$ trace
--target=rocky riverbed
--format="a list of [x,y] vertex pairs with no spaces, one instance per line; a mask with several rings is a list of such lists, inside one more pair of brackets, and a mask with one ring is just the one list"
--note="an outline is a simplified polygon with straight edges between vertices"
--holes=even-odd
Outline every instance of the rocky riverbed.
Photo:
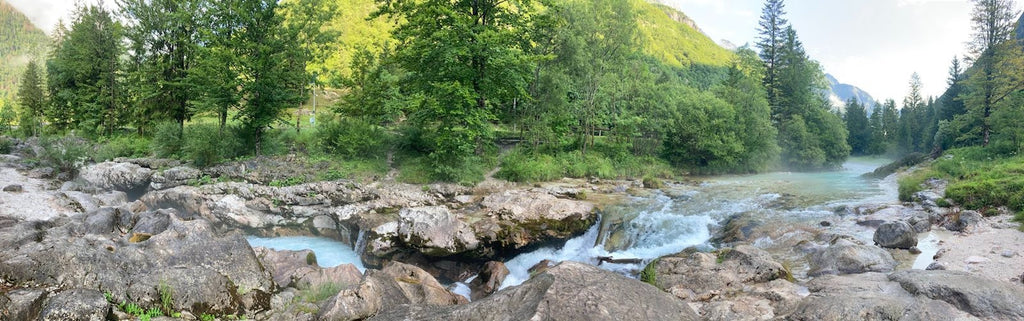
[[[0,316],[2,320],[80,320],[135,319],[128,306],[156,309],[164,315],[191,320],[207,318],[274,320],[528,320],[776,320],[1019,320],[1024,318],[1023,235],[1005,215],[986,218],[977,213],[937,206],[945,185],[935,181],[911,203],[868,203],[837,207],[827,219],[773,222],[762,216],[735,215],[709,225],[713,241],[647,262],[638,281],[633,272],[618,273],[580,262],[538,262],[520,286],[501,286],[510,271],[504,264],[517,255],[543,247],[556,247],[601,223],[594,233],[611,252],[638,240],[622,230],[641,225],[635,215],[615,216],[613,208],[651,193],[678,200],[688,199],[688,185],[671,185],[664,192],[644,189],[640,182],[571,180],[528,186],[489,181],[474,187],[441,184],[411,185],[384,180],[371,182],[333,181],[271,188],[261,174],[267,168],[248,161],[200,171],[168,160],[128,159],[85,166],[72,180],[59,180],[53,170],[28,166],[31,148],[23,148],[20,153],[0,158]],[[350,244],[368,268],[363,274],[351,264],[322,268],[312,251],[282,251],[250,246],[245,236],[324,236]],[[783,195],[764,200],[765,207],[795,206]],[[472,288],[467,298],[446,284],[463,281]],[[922,261],[929,269],[911,269]]]

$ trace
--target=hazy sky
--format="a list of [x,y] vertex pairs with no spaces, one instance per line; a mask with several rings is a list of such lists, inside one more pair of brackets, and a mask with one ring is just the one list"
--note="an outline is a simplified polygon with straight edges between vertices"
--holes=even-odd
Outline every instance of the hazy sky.
[[[946,87],[947,70],[953,55],[962,56],[971,31],[969,17],[971,7],[968,0],[790,0],[785,2],[788,18],[796,29],[808,52],[839,80],[865,89],[877,99],[893,98],[900,102],[907,91],[910,75],[916,71],[921,75],[926,95],[939,95]],[[758,20],[764,0],[661,0],[687,13],[714,40],[726,39],[738,45],[754,42]],[[6,0],[24,12],[42,29],[50,31],[60,17],[66,19],[74,5],[74,0]],[[108,7],[113,6],[114,0],[105,0]]]
[[[970,12],[972,7],[968,0],[785,0],[788,19],[797,31],[809,54],[841,82],[855,85],[865,90],[878,100],[892,98],[900,102],[907,92],[910,75],[916,71],[921,75],[925,95],[940,95],[946,88],[947,71],[953,57],[964,55],[971,32]],[[764,0],[663,0],[689,15],[714,40],[726,39],[737,45],[755,42],[758,21]]]

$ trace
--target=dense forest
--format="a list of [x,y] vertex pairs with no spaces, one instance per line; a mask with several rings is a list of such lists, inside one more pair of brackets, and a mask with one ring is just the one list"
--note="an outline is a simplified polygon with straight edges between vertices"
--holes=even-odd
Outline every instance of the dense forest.
[[22,75],[28,63],[32,60],[42,60],[45,54],[49,40],[43,32],[37,28],[23,15],[4,1],[0,0],[0,106],[14,99],[18,81]]
[[[780,169],[817,170],[839,167],[849,155],[930,149],[936,138],[920,134],[939,126],[932,111],[935,101],[908,97],[900,113],[892,101],[869,116],[860,103],[851,101],[844,116],[823,95],[826,82],[821,66],[806,53],[795,29],[786,20],[783,0],[768,0],[761,15],[756,46],[725,50],[695,29],[688,17],[669,7],[640,0],[521,0],[511,1],[231,0],[122,0],[115,13],[94,5],[79,5],[67,25],[57,26],[45,63],[28,65],[17,94],[18,115],[3,116],[2,125],[23,136],[82,136],[98,143],[95,159],[151,155],[186,159],[202,166],[255,155],[302,154],[330,162],[361,164],[341,167],[348,171],[400,169],[400,180],[477,182],[491,169],[500,166],[499,177],[517,181],[547,180],[562,177],[666,177],[680,174],[749,173]],[[319,98],[320,109],[311,117],[311,104]]]

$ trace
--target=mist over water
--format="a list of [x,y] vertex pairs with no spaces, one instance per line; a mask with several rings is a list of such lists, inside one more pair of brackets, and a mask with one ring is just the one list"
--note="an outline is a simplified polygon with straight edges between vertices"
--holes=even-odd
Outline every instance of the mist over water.
[[[883,158],[852,158],[838,171],[806,173],[779,172],[754,175],[731,175],[705,178],[703,183],[695,186],[673,186],[649,196],[633,198],[629,203],[605,208],[602,219],[581,236],[570,240],[561,248],[544,248],[517,256],[506,263],[511,273],[501,287],[507,287],[520,284],[529,278],[528,269],[544,259],[554,262],[569,260],[598,265],[598,257],[609,256],[618,259],[642,259],[641,264],[600,264],[602,268],[635,277],[646,264],[655,258],[676,253],[693,246],[711,248],[712,231],[723,221],[734,215],[748,213],[783,224],[787,222],[813,222],[835,216],[835,208],[867,203],[896,203],[895,181],[864,178],[860,176],[891,161]],[[868,229],[852,226],[838,228],[861,238],[871,238]],[[768,245],[773,240],[767,239],[755,241]]]

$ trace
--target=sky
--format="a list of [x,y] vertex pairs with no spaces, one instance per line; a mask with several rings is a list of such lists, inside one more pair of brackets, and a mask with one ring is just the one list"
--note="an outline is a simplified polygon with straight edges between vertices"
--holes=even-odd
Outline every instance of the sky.
[[[810,56],[821,63],[826,72],[836,77],[840,82],[855,85],[866,91],[879,101],[890,98],[900,103],[909,90],[909,81],[912,73],[917,72],[921,76],[924,96],[940,96],[947,86],[948,69],[954,56],[961,57],[967,52],[966,43],[971,37],[970,13],[972,8],[969,0],[789,0],[785,2],[786,16],[797,32]],[[689,15],[704,32],[717,41],[725,39],[739,46],[756,41],[758,21],[764,0],[661,0]]]
[[[925,96],[938,96],[945,90],[948,67],[954,56],[963,57],[971,32],[970,13],[971,9],[970,0],[785,0],[788,19],[797,31],[809,54],[841,82],[858,86],[880,101],[890,97],[900,102],[908,91],[910,75],[914,72],[920,73]],[[757,24],[764,0],[659,0],[681,10],[693,19],[703,31],[716,41],[727,40],[737,45],[753,44],[756,38]],[[6,0],[27,15],[38,26],[49,33],[60,17],[67,20],[74,5],[75,0]],[[114,7],[114,0],[105,0],[106,7]]]

